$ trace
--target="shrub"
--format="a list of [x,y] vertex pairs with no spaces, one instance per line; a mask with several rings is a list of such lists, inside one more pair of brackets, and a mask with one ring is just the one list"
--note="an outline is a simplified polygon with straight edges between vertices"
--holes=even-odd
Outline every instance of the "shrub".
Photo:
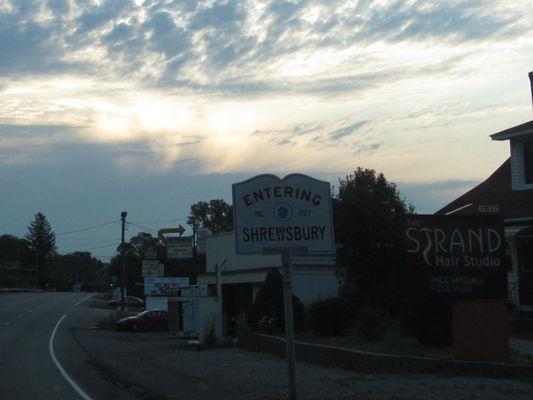
[[350,310],[346,303],[342,300],[336,297],[330,297],[328,298],[319,300],[312,304],[310,310],[311,322],[313,330],[320,335],[325,336],[330,336],[339,335],[350,326]]
[[[272,269],[268,273],[264,283],[257,294],[254,303],[251,307],[248,314],[248,323],[254,328],[266,333],[275,333],[284,332],[285,328],[284,311],[283,286],[283,277],[277,269]],[[302,324],[304,315],[304,307],[299,298],[293,295],[292,298],[293,303],[294,321],[295,330],[298,330]]]
[[359,331],[367,341],[372,341],[381,339],[384,335],[385,321],[385,317],[381,309],[374,307],[364,306],[359,308],[356,320],[356,325]]
[[0,277],[0,286],[4,286],[8,288],[15,287],[17,286],[18,281],[16,276],[11,274],[9,274]]

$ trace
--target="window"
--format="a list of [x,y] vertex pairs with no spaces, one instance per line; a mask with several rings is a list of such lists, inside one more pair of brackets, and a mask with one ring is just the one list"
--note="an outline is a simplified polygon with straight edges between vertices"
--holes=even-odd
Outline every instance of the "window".
[[524,184],[533,184],[533,141],[528,141],[523,143],[523,149],[524,171]]

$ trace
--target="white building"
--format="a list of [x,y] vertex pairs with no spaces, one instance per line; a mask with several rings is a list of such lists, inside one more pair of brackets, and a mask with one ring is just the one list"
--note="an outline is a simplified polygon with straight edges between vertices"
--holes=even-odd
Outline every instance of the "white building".
[[[233,232],[220,234],[207,238],[206,249],[206,273],[197,277],[197,284],[220,285],[222,294],[222,311],[223,331],[227,334],[234,334],[234,319],[251,306],[258,291],[264,282],[269,270],[281,267],[281,256],[256,254],[252,255],[241,255],[235,253],[235,238]],[[334,257],[307,256],[309,257],[294,257],[292,264],[292,271],[293,293],[298,296],[306,308],[315,301],[319,299],[337,295],[340,284],[335,263]]]

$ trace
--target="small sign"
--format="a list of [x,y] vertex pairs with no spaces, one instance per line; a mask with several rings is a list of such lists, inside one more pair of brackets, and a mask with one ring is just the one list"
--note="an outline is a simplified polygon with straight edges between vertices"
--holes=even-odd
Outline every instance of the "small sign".
[[200,284],[196,285],[191,285],[187,287],[181,289],[181,296],[184,297],[207,297],[208,293],[207,285],[205,284]]
[[424,296],[429,294],[442,297],[463,298],[494,299],[507,297],[507,278],[505,262],[505,239],[503,218],[495,216],[453,216],[431,215],[413,215],[407,219],[405,231],[406,255],[406,283],[409,293],[415,296]]
[[144,254],[144,259],[147,260],[157,260],[158,258],[158,256],[157,249],[155,249],[151,248],[151,249],[146,250]]
[[143,278],[144,277],[160,277],[164,276],[164,264],[160,263],[156,260],[143,260],[142,271]]
[[274,175],[264,174],[233,185],[234,224],[236,243],[236,252],[240,254],[262,253],[264,249],[273,248],[279,249],[288,248],[307,248],[308,253],[334,254],[335,248],[332,219],[331,198],[330,184],[302,174],[291,174],[282,179]]
[[166,241],[167,249],[167,259],[193,259],[193,236],[181,236],[179,237],[168,237]]
[[146,303],[145,309],[147,310],[154,309],[158,309],[168,311],[168,301],[167,297],[163,297],[159,296],[156,297],[152,296],[147,296],[146,298],[145,305]]
[[144,291],[147,296],[164,296],[177,292],[181,288],[189,286],[189,278],[185,277],[146,277],[144,280]]

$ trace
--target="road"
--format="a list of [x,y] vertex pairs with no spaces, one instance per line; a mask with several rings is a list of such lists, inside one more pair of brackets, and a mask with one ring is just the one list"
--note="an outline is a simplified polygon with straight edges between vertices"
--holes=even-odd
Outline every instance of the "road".
[[[108,390],[85,363],[84,354],[74,341],[70,330],[76,319],[82,312],[80,302],[88,297],[89,293],[14,293],[0,294],[0,399],[8,399],[71,400],[112,398],[112,390]],[[97,384],[94,390],[91,385],[92,394],[79,383],[80,376],[85,377],[82,381]]]

